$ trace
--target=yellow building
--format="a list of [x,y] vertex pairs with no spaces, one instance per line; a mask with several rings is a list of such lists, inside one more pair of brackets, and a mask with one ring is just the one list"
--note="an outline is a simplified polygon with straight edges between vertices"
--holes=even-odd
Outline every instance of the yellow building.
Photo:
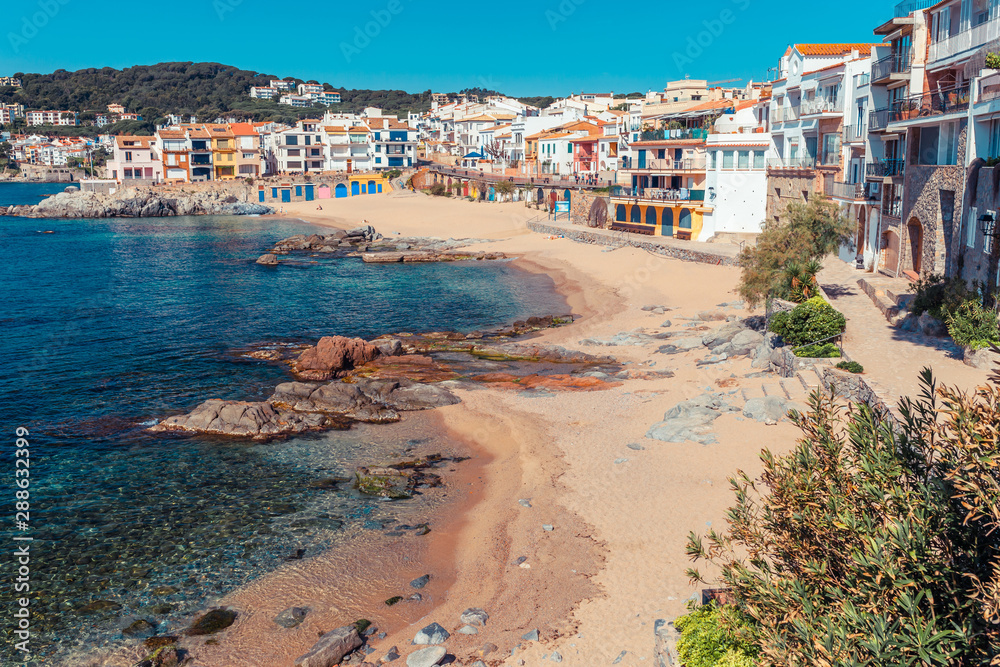
[[210,137],[213,156],[214,174],[213,179],[218,180],[227,180],[236,178],[237,174],[236,143],[234,134],[227,125],[217,124],[205,124],[204,126]]
[[683,138],[653,138],[631,143],[633,160],[620,171],[628,177],[630,185],[614,186],[611,193],[612,215],[612,228],[657,236],[671,236],[692,240],[698,239],[703,225],[703,215],[712,209],[705,206],[706,169],[707,165],[704,134],[698,131],[682,133]]

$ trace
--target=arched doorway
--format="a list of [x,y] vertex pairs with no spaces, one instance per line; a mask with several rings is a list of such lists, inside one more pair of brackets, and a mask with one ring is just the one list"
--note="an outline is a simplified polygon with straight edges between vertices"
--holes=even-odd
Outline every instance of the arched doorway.
[[655,226],[657,223],[657,218],[656,209],[651,206],[647,206],[645,214],[645,224]]
[[554,190],[550,192],[549,199],[550,204],[549,207],[550,211],[555,209],[555,203],[557,200],[557,195]]
[[543,189],[539,187],[537,190],[536,197],[536,201],[539,202],[543,202],[544,200],[544,193]]
[[624,204],[618,204],[616,207],[616,221],[622,222],[626,222],[626,208]]
[[630,213],[630,221],[634,223],[641,223],[641,207],[637,205],[632,205]]
[[343,198],[348,196],[347,187],[345,183],[338,183],[335,187],[335,198]]
[[661,230],[660,232],[662,236],[673,236],[673,227],[674,223],[673,214],[673,209],[666,208],[662,211],[661,218]]
[[689,230],[692,228],[691,212],[688,208],[684,208],[680,210],[679,219],[679,228]]
[[369,179],[368,184],[368,189],[367,187],[368,194],[372,194],[376,192],[376,186],[375,181]]
[[358,181],[351,181],[351,196],[355,196],[360,194],[360,185]]
[[570,202],[571,200],[571,193],[569,189],[565,189],[563,194],[564,198],[565,201]]
[[907,233],[909,244],[909,256],[906,268],[919,276],[921,270],[923,247],[923,240],[922,227],[919,221],[915,218],[911,218],[907,225]]

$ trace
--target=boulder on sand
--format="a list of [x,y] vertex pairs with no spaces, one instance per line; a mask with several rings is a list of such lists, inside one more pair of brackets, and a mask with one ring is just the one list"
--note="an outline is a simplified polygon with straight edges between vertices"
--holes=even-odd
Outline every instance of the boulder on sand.
[[294,372],[302,379],[317,380],[325,380],[341,376],[344,372],[366,364],[383,354],[378,346],[360,338],[349,338],[342,336],[328,336],[320,339],[317,345],[303,351],[293,365]]
[[336,629],[324,634],[309,652],[297,658],[294,664],[298,667],[332,667],[340,663],[343,657],[361,646],[363,642],[355,626],[347,625]]

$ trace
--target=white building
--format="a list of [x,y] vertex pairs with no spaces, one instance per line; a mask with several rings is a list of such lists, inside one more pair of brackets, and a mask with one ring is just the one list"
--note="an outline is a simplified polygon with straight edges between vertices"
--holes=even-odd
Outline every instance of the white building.
[[257,99],[267,99],[269,100],[275,98],[279,92],[277,88],[271,87],[259,87],[255,86],[250,88],[250,97]]
[[47,110],[45,111],[31,111],[26,113],[26,121],[28,125],[47,125],[74,126],[78,125],[78,113],[74,111],[65,111]]
[[310,98],[297,95],[282,95],[279,101],[280,104],[296,107],[309,107],[313,105],[313,101]]
[[728,132],[725,123],[717,123],[716,130],[725,132],[709,134],[706,140],[706,149],[708,156],[706,175],[705,211],[703,215],[703,227],[698,240],[706,240],[719,233],[759,233],[767,216],[767,164],[772,155],[772,137],[765,133]]
[[271,80],[269,87],[277,90],[283,92],[290,92],[295,89],[295,85],[294,81],[278,80]]
[[323,93],[323,84],[317,84],[303,83],[297,85],[297,91],[300,96],[305,96],[309,94]]

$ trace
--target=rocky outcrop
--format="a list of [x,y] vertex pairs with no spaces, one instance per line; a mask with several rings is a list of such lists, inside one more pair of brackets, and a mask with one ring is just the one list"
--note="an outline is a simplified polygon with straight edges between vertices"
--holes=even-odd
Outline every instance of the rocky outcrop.
[[291,368],[299,378],[310,380],[324,380],[340,377],[346,372],[372,361],[383,353],[378,345],[359,338],[349,338],[342,336],[329,336],[321,338],[317,345],[302,352]]
[[506,255],[501,252],[448,252],[440,253],[422,250],[386,252],[365,252],[361,256],[364,263],[398,263],[462,261],[471,260],[492,260],[505,259]]
[[268,266],[275,266],[279,263],[276,255],[272,253],[268,253],[260,256],[256,261],[257,264]]
[[171,417],[148,429],[153,432],[182,431],[263,439],[347,425],[352,421],[378,423],[398,421],[400,411],[416,411],[458,403],[459,399],[445,387],[405,381],[358,378],[352,383],[338,381],[326,385],[298,382],[282,383],[267,401],[257,402],[229,401],[213,399],[204,402],[188,414]]
[[418,237],[403,237],[385,238],[371,226],[368,225],[348,231],[340,230],[324,235],[296,235],[279,241],[271,250],[272,254],[308,253],[313,254],[336,254],[362,258],[365,263],[435,262],[473,260],[489,260],[506,259],[503,252],[463,251],[457,249],[471,244],[485,242],[481,239],[442,239]]
[[35,206],[15,206],[7,211],[8,215],[41,218],[63,218],[160,217],[194,215],[240,215],[269,214],[275,212],[272,208],[263,204],[243,202],[232,195],[209,191],[190,193],[157,190],[150,188],[135,188],[125,187],[114,194],[106,195],[101,193],[76,191],[60,193],[45,199]]

